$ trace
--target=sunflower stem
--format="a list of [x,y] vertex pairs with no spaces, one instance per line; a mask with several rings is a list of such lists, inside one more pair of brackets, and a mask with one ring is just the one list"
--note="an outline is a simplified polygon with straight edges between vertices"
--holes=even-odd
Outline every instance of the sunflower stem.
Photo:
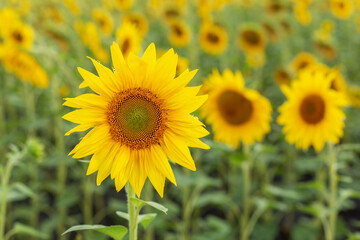
[[134,190],[128,182],[126,185],[127,197],[128,205],[129,223],[129,240],[137,240],[137,219],[139,212],[139,211],[135,205],[131,200],[131,198],[135,198],[135,192]]
[[1,175],[2,175],[1,180],[1,192],[0,213],[0,239],[5,239],[5,232],[6,218],[7,202],[8,186],[12,170],[17,160],[18,159],[14,157],[10,157],[9,160],[5,166]]
[[251,171],[252,169],[252,159],[249,154],[250,150],[248,145],[244,144],[244,153],[247,159],[247,160],[243,165],[242,169],[243,169],[244,192],[243,193],[243,213],[240,223],[241,221],[240,227],[241,231],[240,238],[242,240],[247,240],[249,237],[249,231],[248,225],[250,213],[251,204],[250,203]]
[[336,204],[337,202],[337,190],[338,186],[337,177],[337,162],[335,149],[333,143],[328,143],[329,165],[330,197],[329,204],[330,212],[329,217],[330,233],[329,240],[331,240],[335,239],[336,231],[336,227],[337,215],[338,213]]

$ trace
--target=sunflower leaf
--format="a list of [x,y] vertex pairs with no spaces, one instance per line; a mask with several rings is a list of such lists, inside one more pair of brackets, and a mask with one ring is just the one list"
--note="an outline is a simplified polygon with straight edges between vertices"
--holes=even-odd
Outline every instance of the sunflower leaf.
[[155,213],[151,213],[147,214],[142,214],[138,216],[138,220],[137,222],[139,223],[145,228],[156,218],[157,214]]
[[119,225],[106,226],[102,225],[77,225],[70,228],[61,235],[63,235],[69,233],[69,232],[87,230],[94,230],[104,234],[111,237],[116,240],[122,240],[122,238],[126,235],[127,231],[128,231],[126,227]]
[[48,239],[48,235],[29,226],[19,223],[15,223],[14,228],[8,232],[10,236],[17,235],[25,235],[34,237],[40,239]]
[[117,215],[122,218],[124,219],[129,220],[129,214],[121,211],[116,211],[116,215]]
[[163,213],[167,214],[168,209],[162,205],[158,203],[150,201],[146,201],[139,199],[135,198],[131,198],[130,201],[132,201],[138,208],[142,208],[144,205],[148,205],[158,210],[163,212]]

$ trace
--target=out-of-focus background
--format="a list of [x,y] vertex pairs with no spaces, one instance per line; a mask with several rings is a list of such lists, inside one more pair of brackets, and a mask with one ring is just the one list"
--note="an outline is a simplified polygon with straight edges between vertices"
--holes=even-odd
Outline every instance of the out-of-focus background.
[[[325,239],[323,219],[329,214],[328,203],[327,151],[299,150],[285,141],[281,126],[276,123],[277,109],[286,99],[279,86],[289,84],[295,77],[299,69],[316,62],[338,69],[342,80],[346,85],[344,91],[352,103],[344,109],[346,115],[344,135],[337,147],[338,194],[336,239],[360,239],[360,128],[360,49],[360,0],[158,0],[0,0],[0,150],[1,194],[6,187],[7,197],[0,200],[6,207],[4,239],[84,239],[95,240],[108,239],[106,235],[89,231],[60,235],[69,227],[80,224],[127,225],[126,221],[114,213],[126,210],[125,191],[116,192],[113,181],[108,179],[96,187],[96,174],[86,176],[87,162],[73,159],[67,155],[84,134],[76,132],[69,137],[63,135],[75,125],[60,118],[71,109],[62,106],[64,97],[74,97],[89,91],[78,87],[82,80],[76,68],[81,67],[95,73],[88,55],[111,69],[110,44],[118,42],[125,56],[131,51],[141,56],[143,50],[154,41],[159,56],[172,47],[179,56],[177,71],[200,69],[189,85],[199,85],[215,69],[241,71],[248,87],[256,90],[270,100],[273,109],[271,131],[263,140],[252,145],[254,161],[250,191],[251,201],[251,239],[294,239]],[[235,149],[223,143],[215,142],[211,134],[203,140],[211,146],[211,150],[190,149],[198,170],[194,172],[172,165],[179,186],[166,183],[164,198],[160,198],[148,181],[145,185],[141,199],[157,201],[169,209],[167,216],[160,212],[147,228],[139,226],[139,239],[183,239],[200,240],[239,239],[243,200],[242,147]]]

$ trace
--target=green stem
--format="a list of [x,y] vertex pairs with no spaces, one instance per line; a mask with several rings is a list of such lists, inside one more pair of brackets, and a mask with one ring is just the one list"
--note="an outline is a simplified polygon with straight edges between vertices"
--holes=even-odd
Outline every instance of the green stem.
[[330,213],[329,217],[330,233],[329,240],[331,240],[335,239],[336,231],[336,227],[337,215],[338,213],[336,204],[337,202],[337,187],[338,189],[337,172],[336,153],[335,151],[334,144],[330,143],[328,144],[329,152],[329,165],[330,197],[329,203]]
[[[146,184],[145,187],[145,197],[147,201],[149,201],[154,198],[153,197],[154,193],[153,188],[151,184]],[[152,226],[148,226],[145,231],[145,240],[154,240],[154,228]],[[146,212],[144,213],[150,213],[152,208],[148,207],[146,209],[145,207]]]
[[126,185],[127,196],[128,204],[129,223],[129,240],[137,240],[137,219],[139,212],[140,209],[137,209],[134,203],[129,199],[134,198],[135,198],[135,192],[134,190],[128,182]]
[[24,94],[27,118],[28,122],[28,136],[31,137],[35,136],[35,130],[34,125],[36,117],[34,95],[32,87],[28,82],[24,82],[23,84],[24,90]]
[[2,185],[1,183],[2,189],[0,211],[0,239],[5,239],[5,228],[6,218],[6,214],[8,187],[10,177],[12,169],[15,163],[15,159],[12,159],[10,158],[8,163],[6,164],[2,177]]
[[252,167],[252,159],[250,156],[249,151],[249,146],[245,144],[244,145],[244,153],[247,157],[247,161],[243,163],[243,179],[244,183],[243,204],[243,215],[242,215],[240,227],[241,231],[241,240],[247,240],[249,237],[250,231],[249,233],[248,223],[250,214],[250,210],[251,206],[250,201],[251,173]]

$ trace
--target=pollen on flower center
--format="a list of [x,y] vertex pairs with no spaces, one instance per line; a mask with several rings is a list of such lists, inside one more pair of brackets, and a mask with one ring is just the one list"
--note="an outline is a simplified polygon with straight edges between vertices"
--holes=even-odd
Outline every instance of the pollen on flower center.
[[310,124],[316,124],[320,122],[324,117],[325,113],[325,103],[323,99],[319,96],[314,94],[306,97],[302,102],[300,108],[300,114],[303,119],[304,120]]
[[231,90],[227,90],[220,95],[218,99],[218,104],[219,110],[222,116],[226,122],[232,125],[239,125],[243,124],[248,121],[251,117],[253,112],[253,107],[251,102],[245,97],[241,94],[237,92]]
[[122,143],[128,146],[132,149],[142,149],[147,148],[154,144],[157,144],[162,136],[166,128],[166,119],[167,111],[163,108],[161,100],[154,94],[147,89],[137,88],[133,88],[119,93],[114,97],[108,106],[108,122],[110,126],[110,133],[113,139],[114,140]]

